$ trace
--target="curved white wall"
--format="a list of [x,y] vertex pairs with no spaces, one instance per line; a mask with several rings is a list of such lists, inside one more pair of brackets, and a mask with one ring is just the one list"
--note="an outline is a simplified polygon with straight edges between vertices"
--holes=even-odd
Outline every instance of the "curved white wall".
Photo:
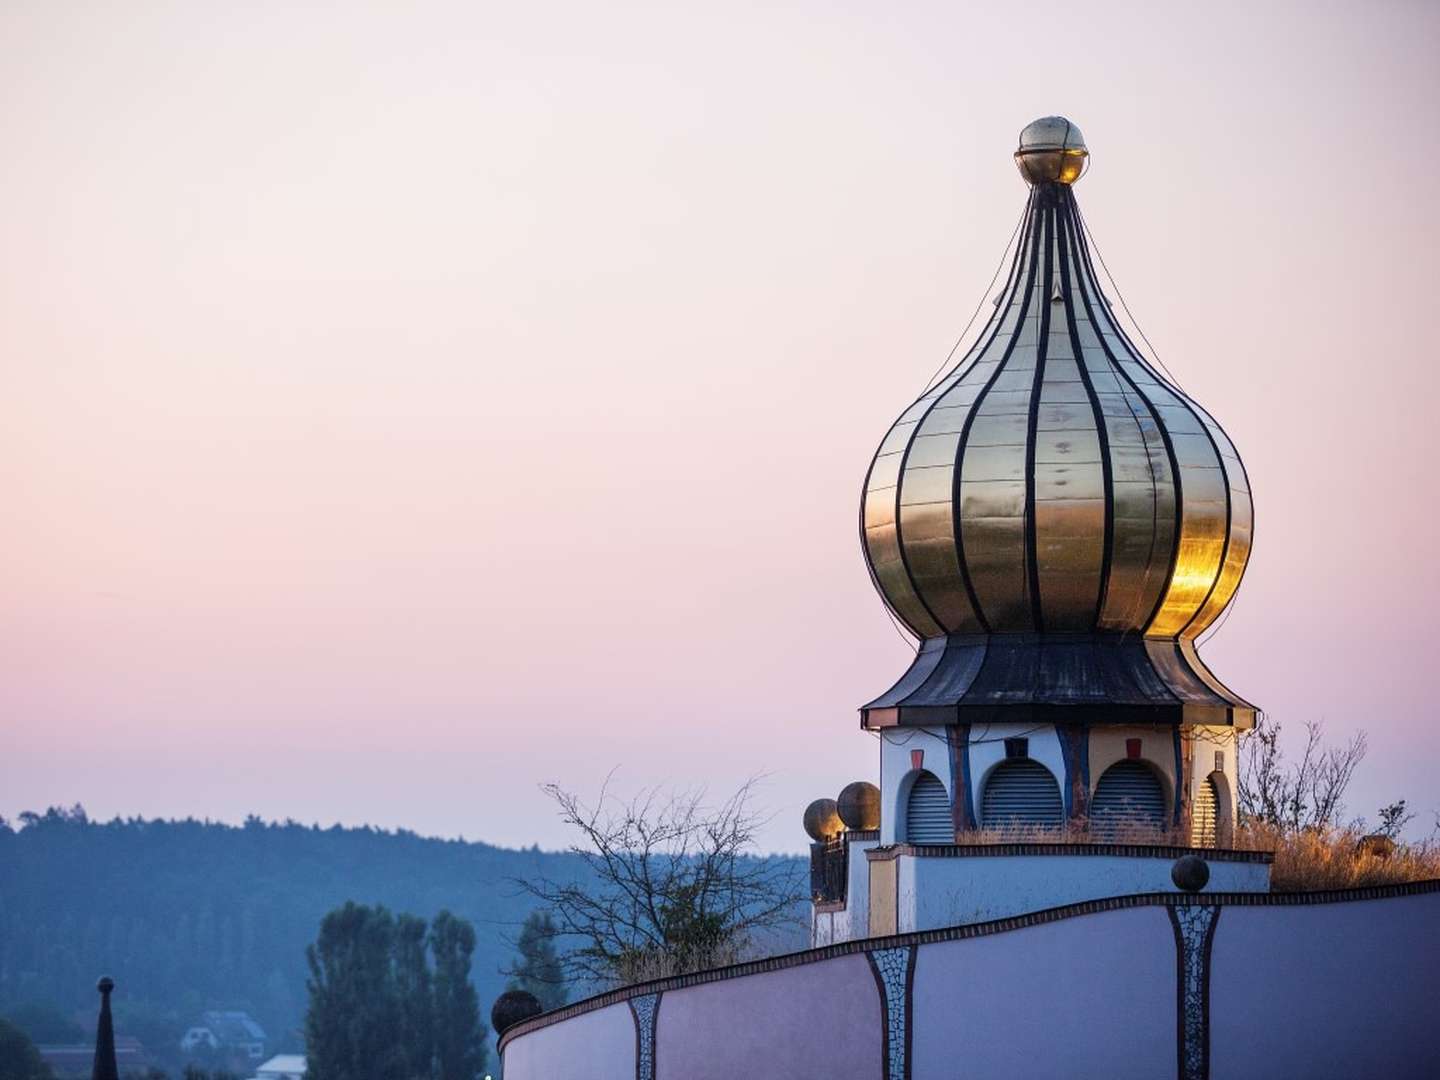
[[[1172,1077],[1180,1075],[1181,1047],[1209,1057],[1210,1080],[1434,1076],[1440,1057],[1440,963],[1440,882],[1309,898],[1217,894],[1203,902],[1151,896],[1118,897],[1013,921],[854,943],[637,988],[632,993],[659,995],[654,1076],[636,1068],[637,1025],[626,1001],[597,1006],[562,1020],[539,1020],[503,1040],[506,1080],[729,1080],[736,1077],[936,1078],[953,1077]],[[892,1071],[884,1066],[887,1030],[898,1033]],[[1199,987],[1209,986],[1209,1028],[1202,1024]],[[1203,941],[1212,917],[1214,930],[1207,961]]]
[[538,1029],[506,1043],[503,1056],[505,1076],[511,1080],[529,1078],[549,1080],[636,1080],[636,1031],[629,1004],[624,1001]]
[[[848,955],[824,962],[751,975],[741,980],[709,983],[664,993],[659,1014],[657,1042],[658,1076],[686,1080],[736,1080],[743,1077],[822,1077],[828,1080],[874,1080],[880,1060],[876,1034],[880,1024],[880,1007],[875,983],[864,955]],[[757,1060],[756,1047],[765,1047],[763,1058]]]
[[1313,1079],[1370,1077],[1436,1077],[1440,1069],[1440,895],[1432,894],[1361,902],[1290,907],[1230,907],[1223,909],[1213,939],[1210,996],[1212,1077],[1291,1076]]
[[[1150,856],[1116,854],[1027,854],[956,857],[899,855],[899,877],[898,931],[905,932],[987,921],[1099,898],[1151,892],[1178,893],[1171,876],[1176,855]],[[1230,861],[1209,860],[1210,880],[1205,892],[1268,892],[1270,866],[1264,862]]]
[[914,974],[912,1071],[915,1078],[961,1076],[1047,1078],[1100,1077],[1145,1080],[1174,1074],[1176,1059],[1175,949],[1171,924],[1164,908],[1147,908],[1109,912],[975,939],[941,943],[920,949]]

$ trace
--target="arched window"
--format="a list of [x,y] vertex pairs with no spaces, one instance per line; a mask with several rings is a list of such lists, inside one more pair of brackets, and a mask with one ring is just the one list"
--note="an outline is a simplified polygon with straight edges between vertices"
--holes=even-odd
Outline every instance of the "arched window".
[[923,771],[915,779],[909,792],[906,808],[906,822],[905,841],[914,844],[952,844],[955,838],[948,792],[939,778],[929,771]]
[[1004,761],[993,770],[985,786],[982,807],[982,824],[986,828],[1029,827],[1060,827],[1063,817],[1061,794],[1056,780],[1045,766],[1030,758],[1012,758]]
[[1147,840],[1146,836],[1126,835],[1164,830],[1166,823],[1166,810],[1164,790],[1159,778],[1147,764],[1138,760],[1124,760],[1113,765],[1102,774],[1091,802],[1090,811],[1090,830],[1093,835],[1106,840]]
[[1215,783],[1211,776],[1206,776],[1198,787],[1192,811],[1192,845],[1199,847],[1214,847],[1217,841],[1217,822],[1219,814],[1219,798]]

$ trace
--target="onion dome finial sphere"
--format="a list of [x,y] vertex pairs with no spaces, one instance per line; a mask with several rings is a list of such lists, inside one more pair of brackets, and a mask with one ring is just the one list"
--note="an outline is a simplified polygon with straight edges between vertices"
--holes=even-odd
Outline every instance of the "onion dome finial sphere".
[[107,975],[102,975],[97,982],[97,991],[103,995],[111,993],[115,985],[113,978]]
[[1013,157],[1023,177],[1032,185],[1054,182],[1071,185],[1083,174],[1088,152],[1079,128],[1065,117],[1052,116],[1039,119],[1026,126],[1020,134],[1018,148]]
[[821,842],[843,831],[843,824],[838,813],[836,800],[827,798],[822,798],[812,801],[804,812],[803,824],[806,832],[815,842]]
[[840,819],[848,829],[859,831],[870,831],[880,828],[880,790],[873,784],[857,780],[843,788],[836,801]]
[[517,1023],[541,1013],[543,1009],[538,999],[527,991],[517,989],[504,992],[496,1000],[491,1011],[491,1026],[497,1036]]

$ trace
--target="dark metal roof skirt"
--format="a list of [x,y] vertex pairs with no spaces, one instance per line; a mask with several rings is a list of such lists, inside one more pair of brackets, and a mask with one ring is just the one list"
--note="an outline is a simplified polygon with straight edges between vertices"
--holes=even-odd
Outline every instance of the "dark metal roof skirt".
[[1148,639],[1133,635],[1008,634],[937,637],[925,641],[910,668],[890,690],[861,708],[864,727],[1019,721],[1109,723],[1196,723],[1250,726],[1256,709],[1222,685],[1204,665],[1190,642],[1176,639]]

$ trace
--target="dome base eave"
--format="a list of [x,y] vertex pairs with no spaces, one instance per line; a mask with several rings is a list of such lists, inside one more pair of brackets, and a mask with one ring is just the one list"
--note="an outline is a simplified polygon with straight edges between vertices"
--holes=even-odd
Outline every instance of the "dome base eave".
[[1201,724],[1249,728],[1253,725],[1257,708],[1224,687],[1206,668],[1190,642],[1177,639],[1148,639],[1133,635],[956,635],[926,639],[906,674],[887,692],[861,708],[863,728],[872,729],[896,726],[930,726],[966,723]]

